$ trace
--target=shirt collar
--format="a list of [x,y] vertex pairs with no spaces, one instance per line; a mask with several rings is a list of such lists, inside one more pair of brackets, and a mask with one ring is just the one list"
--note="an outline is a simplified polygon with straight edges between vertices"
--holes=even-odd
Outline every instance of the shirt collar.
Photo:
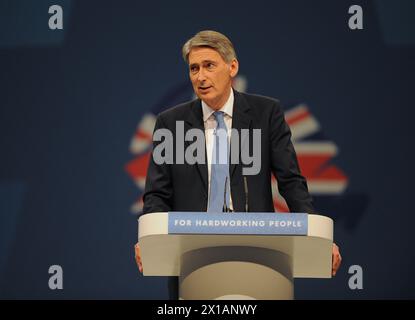
[[[221,111],[228,115],[228,116],[232,117],[233,111],[234,99],[234,95],[232,87],[230,93],[228,100],[226,102],[219,111]],[[202,100],[203,121],[205,122],[206,120],[216,111],[211,108]]]

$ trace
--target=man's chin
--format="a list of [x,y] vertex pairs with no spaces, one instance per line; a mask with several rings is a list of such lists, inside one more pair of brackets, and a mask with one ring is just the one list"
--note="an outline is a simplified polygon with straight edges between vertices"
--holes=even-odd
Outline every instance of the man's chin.
[[212,93],[208,92],[206,93],[202,93],[198,92],[198,94],[197,94],[200,99],[209,104],[208,102],[212,102],[214,101],[214,97]]
[[201,96],[206,97],[210,95],[212,95],[212,90],[210,87],[209,89],[205,91],[201,90],[198,90],[198,94]]

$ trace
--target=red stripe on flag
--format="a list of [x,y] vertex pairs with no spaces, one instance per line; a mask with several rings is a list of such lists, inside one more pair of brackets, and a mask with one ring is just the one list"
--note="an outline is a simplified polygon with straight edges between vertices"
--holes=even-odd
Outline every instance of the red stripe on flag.
[[310,116],[310,114],[308,110],[303,110],[305,111],[299,112],[299,113],[292,116],[287,117],[286,120],[288,124],[288,125],[292,125]]
[[141,155],[127,163],[125,166],[126,171],[134,180],[138,178],[145,178],[147,173],[148,166],[151,154],[151,152],[147,152],[146,154]]
[[327,164],[327,163],[332,157],[329,155],[302,155],[298,156],[298,160],[300,168],[302,175],[306,177],[306,179],[321,180],[327,180],[346,181],[348,180],[345,174],[339,169],[336,166]]
[[140,129],[138,129],[135,134],[135,138],[148,140],[151,141],[152,141],[152,137],[151,134],[149,134]]

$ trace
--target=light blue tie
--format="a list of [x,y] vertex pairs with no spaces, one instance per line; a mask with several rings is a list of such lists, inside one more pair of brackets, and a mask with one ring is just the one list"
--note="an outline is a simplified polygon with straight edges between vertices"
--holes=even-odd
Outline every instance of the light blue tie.
[[[217,124],[213,137],[214,139],[211,166],[210,195],[208,210],[208,212],[223,212],[224,203],[226,200],[226,208],[229,208],[230,192],[229,183],[230,185],[229,176],[229,164],[228,143],[227,128],[224,119],[224,113],[220,111],[216,111],[214,114]],[[225,186],[226,188],[226,196],[225,193]]]

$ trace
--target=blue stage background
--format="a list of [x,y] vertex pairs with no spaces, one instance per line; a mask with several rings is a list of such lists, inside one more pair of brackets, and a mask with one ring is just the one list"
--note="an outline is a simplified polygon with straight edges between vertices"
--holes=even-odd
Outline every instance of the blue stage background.
[[[261,1],[211,1],[204,3],[189,1],[19,1],[0,0],[0,298],[17,299],[167,299],[166,279],[140,276],[135,265],[133,247],[136,240],[137,223],[131,207],[141,193],[125,167],[135,156],[129,151],[131,140],[143,115],[191,98],[186,66],[181,57],[181,46],[190,36],[203,29],[213,29],[228,35],[235,45],[240,63],[240,73],[248,81],[247,92],[279,98],[287,110],[304,102],[321,127],[318,139],[328,139],[336,144],[339,153],[330,161],[348,177],[347,189],[341,195],[316,197],[316,208],[335,219],[335,239],[341,249],[343,265],[333,280],[296,279],[296,295],[300,299],[340,299],[415,298],[413,233],[415,221],[412,203],[414,174],[411,168],[414,162],[412,123],[415,115],[413,97],[415,66],[415,6],[413,1]],[[64,12],[64,30],[48,30],[48,7],[53,4],[62,5]],[[364,30],[350,30],[348,8],[354,4],[362,5],[364,15]],[[361,265],[364,275],[363,290],[351,290],[348,285],[350,265]],[[63,290],[49,290],[50,265],[60,265],[63,269]]]

